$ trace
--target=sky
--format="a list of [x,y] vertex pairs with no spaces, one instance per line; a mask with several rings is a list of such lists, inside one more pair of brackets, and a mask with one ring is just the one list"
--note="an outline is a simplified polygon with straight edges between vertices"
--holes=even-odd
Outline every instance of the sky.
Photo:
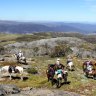
[[24,21],[50,21],[67,22],[95,22],[96,24],[96,0],[0,0],[0,20],[7,20]]

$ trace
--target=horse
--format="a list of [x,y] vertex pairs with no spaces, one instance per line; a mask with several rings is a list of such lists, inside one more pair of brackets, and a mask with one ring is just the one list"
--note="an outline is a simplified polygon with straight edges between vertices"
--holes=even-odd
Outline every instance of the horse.
[[82,68],[83,66],[83,70],[84,72],[87,71],[92,71],[93,67],[94,64],[90,61],[86,61],[84,62]]
[[15,73],[13,74],[18,73],[19,73],[21,77],[21,80],[23,80],[22,74],[23,76],[23,71],[24,71],[22,67],[18,66],[12,66],[8,65],[10,66],[5,66],[1,67],[0,72],[3,73],[7,73],[5,72],[9,73],[10,79],[11,81],[12,79],[12,73]]
[[53,85],[53,81],[55,73],[55,68],[54,70],[55,66],[54,64],[49,64],[47,69],[46,72],[48,80],[48,81],[51,80],[51,84]]
[[67,63],[66,69],[68,69],[70,71],[74,71],[75,66],[74,65],[72,61],[71,61]]
[[92,78],[96,80],[96,63],[91,61],[86,61],[84,62],[82,68],[83,66],[83,71],[86,77],[88,78],[89,77],[94,77]]
[[18,54],[14,54],[14,55],[16,58],[18,63],[22,63],[26,64],[26,57],[22,56],[20,58]]

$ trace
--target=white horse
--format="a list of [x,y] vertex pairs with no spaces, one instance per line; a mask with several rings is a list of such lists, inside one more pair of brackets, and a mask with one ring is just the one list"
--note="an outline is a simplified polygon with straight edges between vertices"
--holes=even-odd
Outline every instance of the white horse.
[[74,65],[72,61],[70,61],[67,65],[67,69],[71,71],[73,71],[75,66]]
[[3,68],[2,66],[0,70],[1,74],[6,73],[8,73],[10,77],[10,81],[12,78],[12,73],[17,74],[15,73],[19,73],[21,77],[21,80],[23,80],[23,71],[24,71],[22,67],[18,66],[15,67],[11,66],[3,66]]

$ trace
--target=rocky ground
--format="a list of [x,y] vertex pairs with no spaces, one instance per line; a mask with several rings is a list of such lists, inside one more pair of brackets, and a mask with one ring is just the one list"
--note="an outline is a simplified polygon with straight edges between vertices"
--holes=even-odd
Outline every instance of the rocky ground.
[[42,88],[35,89],[37,88],[31,88],[29,87],[21,89],[14,85],[0,85],[0,96],[82,96],[80,95],[75,93],[62,90],[54,89],[46,89],[44,88],[45,89]]

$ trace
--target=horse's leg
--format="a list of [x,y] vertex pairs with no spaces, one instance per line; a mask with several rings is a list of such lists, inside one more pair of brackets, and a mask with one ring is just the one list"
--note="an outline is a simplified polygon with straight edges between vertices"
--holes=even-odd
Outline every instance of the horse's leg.
[[23,76],[21,76],[21,80],[23,81]]
[[9,76],[11,77],[8,79],[12,80],[12,76],[10,72]]
[[26,59],[24,59],[25,65],[26,63]]
[[69,69],[71,72],[72,67],[73,66],[69,64]]
[[51,77],[51,83],[53,87],[54,84],[54,76]]
[[23,73],[20,73],[21,79],[23,82]]
[[75,71],[75,67],[76,66],[72,65],[72,71]]
[[66,69],[68,69],[68,65],[67,64]]
[[66,74],[63,74],[63,78],[65,83],[67,82],[67,79],[68,73],[64,73]]
[[68,69],[69,72],[70,70],[70,65],[68,63],[66,69]]
[[19,60],[18,58],[17,63],[20,63],[20,59]]
[[69,71],[70,71],[70,66],[68,64],[66,69]]
[[72,65],[70,65],[70,70],[72,70]]
[[17,63],[19,63],[19,56],[17,56]]
[[50,78],[49,74],[47,74],[48,81],[49,83]]

